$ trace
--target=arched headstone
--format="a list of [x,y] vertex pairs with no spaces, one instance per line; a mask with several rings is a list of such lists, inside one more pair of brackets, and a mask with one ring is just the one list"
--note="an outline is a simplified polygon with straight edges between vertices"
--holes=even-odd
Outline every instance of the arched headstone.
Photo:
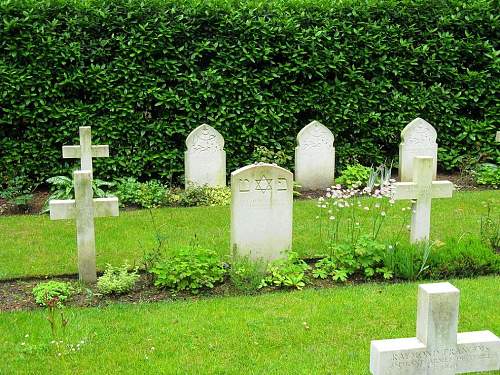
[[433,157],[433,180],[436,180],[437,164],[437,152],[438,146],[436,142],[437,137],[437,133],[433,126],[421,118],[416,118],[405,127],[401,133],[402,142],[400,143],[399,150],[399,174],[401,182],[407,182],[412,181],[413,175],[413,168],[414,158],[417,156]]
[[186,188],[193,186],[208,186],[212,187],[221,186],[226,186],[226,154],[224,150],[224,140],[221,134],[216,130],[207,124],[203,124],[191,132],[186,140],[187,151],[185,153],[185,178]]
[[292,243],[293,188],[293,174],[289,171],[273,164],[260,163],[243,167],[231,173],[231,181],[232,196],[231,205],[231,249],[234,255],[247,256],[251,259],[267,261],[286,256],[285,252],[291,249]]
[[295,178],[297,183],[305,190],[325,189],[333,184],[335,171],[335,149],[333,146],[334,140],[334,136],[329,129],[318,121],[313,121],[304,127],[297,135],[297,146],[295,150]]

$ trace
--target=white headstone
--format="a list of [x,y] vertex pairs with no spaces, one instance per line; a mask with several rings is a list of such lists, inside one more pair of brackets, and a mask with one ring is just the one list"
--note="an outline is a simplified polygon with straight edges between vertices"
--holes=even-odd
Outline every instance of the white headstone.
[[449,283],[440,283],[419,285],[417,315],[416,337],[412,338],[393,339],[372,341],[370,352],[370,370],[373,375],[452,375],[473,372],[491,371],[500,369],[500,339],[493,333],[489,331],[458,333],[459,290]]
[[402,182],[412,181],[413,173],[413,163],[415,156],[427,156],[433,158],[433,167],[432,178],[436,180],[437,166],[437,152],[438,146],[436,142],[437,137],[437,133],[433,126],[421,118],[416,118],[405,127],[401,133],[402,142],[399,147],[399,177]]
[[193,186],[208,186],[213,187],[222,186],[226,186],[226,154],[224,150],[224,140],[221,134],[216,130],[207,124],[203,124],[192,131],[189,135],[186,140],[187,151],[185,153],[185,176],[186,188]]
[[432,198],[448,198],[452,197],[454,185],[449,181],[433,181],[433,158],[429,157],[414,157],[412,182],[398,182],[393,185],[393,199],[398,200],[415,200],[412,210],[411,229],[410,242],[415,243],[421,241],[428,240],[430,235],[431,207]]
[[497,131],[496,134],[496,142],[500,142],[500,131]]
[[290,171],[272,164],[259,163],[238,169],[231,174],[232,199],[231,204],[231,247],[233,254],[248,257],[255,260],[271,260],[286,256],[285,252],[291,249],[292,243],[293,188],[293,175]]
[[297,146],[295,150],[295,178],[297,183],[301,186],[303,190],[309,190],[324,189],[330,187],[334,183],[335,165],[335,149],[333,146],[334,140],[334,136],[329,129],[318,121],[313,121],[304,127],[297,135]]
[[93,199],[92,178],[90,171],[74,171],[74,180],[75,200],[53,200],[49,201],[50,215],[50,220],[76,219],[79,279],[85,282],[95,282],[97,277],[96,272],[95,238],[94,225],[94,217],[115,216],[119,216],[118,199],[115,197]]
[[62,146],[63,158],[73,158],[80,159],[81,163],[81,170],[86,170],[91,172],[91,178],[93,173],[92,158],[99,157],[109,157],[109,149],[108,145],[92,145],[91,138],[91,126],[79,127],[80,145],[76,146]]

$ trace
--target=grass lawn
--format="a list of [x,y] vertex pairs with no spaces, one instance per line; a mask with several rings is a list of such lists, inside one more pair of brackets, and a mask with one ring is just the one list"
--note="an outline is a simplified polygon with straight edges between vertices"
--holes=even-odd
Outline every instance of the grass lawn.
[[[53,345],[48,323],[43,310],[0,314],[0,374],[287,374],[320,374],[351,375],[368,374],[370,340],[415,336],[417,283],[399,284],[368,284],[353,286],[340,286],[329,289],[274,293],[255,296],[246,296],[132,305],[117,304],[102,308],[67,309],[69,320],[65,342],[74,344],[85,341],[80,350],[68,354]],[[483,277],[476,279],[451,280],[461,291],[459,331],[489,330],[500,334],[500,277]]]
[[[0,279],[24,276],[68,274],[77,272],[75,224],[73,220],[57,221],[50,221],[47,215],[37,216],[12,216],[0,217]],[[222,255],[229,254],[229,207],[201,207],[197,208],[166,208],[152,210],[159,230],[166,238],[166,248],[172,250],[196,242],[203,246],[216,250]],[[130,263],[140,260],[145,249],[151,249],[154,244],[154,230],[148,209],[135,211],[122,211],[118,218],[101,218],[96,220],[97,266],[102,270],[107,262],[116,265],[122,264],[126,258]],[[486,211],[481,205],[482,201],[500,196],[499,191],[482,191],[478,192],[456,192],[452,199],[433,199],[432,226],[432,238],[443,240],[454,237],[458,238],[469,232],[476,236],[479,232],[479,216]],[[320,227],[316,218],[318,211],[315,201],[295,201],[294,210],[294,230],[293,247],[300,255],[312,256],[324,253],[324,247],[320,239]],[[392,238],[400,226],[402,216],[410,213],[401,213],[400,207],[406,206],[408,202],[398,202],[392,213],[388,215],[388,221],[381,238]],[[405,232],[404,239],[409,238]]]

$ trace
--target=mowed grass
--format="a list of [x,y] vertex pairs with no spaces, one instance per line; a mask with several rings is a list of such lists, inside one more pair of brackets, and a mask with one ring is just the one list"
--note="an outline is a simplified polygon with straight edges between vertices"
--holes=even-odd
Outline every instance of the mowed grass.
[[[85,341],[80,350],[67,354],[49,343],[52,339],[44,311],[0,313],[0,374],[288,374],[301,374],[368,375],[370,340],[415,336],[417,283],[400,284],[367,284],[355,286],[341,286],[329,289],[274,293],[264,295],[231,297],[132,305],[118,304],[103,308],[69,309],[65,312],[70,320],[64,342],[74,344]],[[451,280],[461,291],[459,331],[490,330],[500,334],[500,277],[483,277],[476,279]]]
[[[74,220],[50,221],[48,215],[35,215],[33,216],[18,216],[0,217],[0,279],[4,279],[25,276],[38,276],[77,273],[76,229]],[[166,208],[151,210],[160,233],[166,238],[165,249],[171,251],[195,243],[217,251],[222,256],[229,254],[230,220],[229,207],[201,207],[197,208]],[[97,266],[101,271],[108,262],[117,266],[126,260],[130,263],[139,262],[145,251],[152,248],[155,243],[155,230],[148,210],[121,211],[119,217],[96,219]],[[478,237],[480,216],[486,210],[480,203],[490,198],[500,198],[500,191],[456,192],[452,199],[433,199],[432,224],[432,238],[444,241],[449,238],[457,238],[468,233]],[[317,219],[318,209],[314,200],[300,200],[294,202],[294,226],[293,249],[303,256],[313,256],[322,254],[326,251],[320,235],[321,228]],[[380,237],[381,241],[392,239],[399,230],[403,216],[409,219],[409,212],[403,213],[401,207],[407,206],[409,202],[399,202],[388,216],[387,223]],[[407,240],[408,234],[404,233],[403,237]]]

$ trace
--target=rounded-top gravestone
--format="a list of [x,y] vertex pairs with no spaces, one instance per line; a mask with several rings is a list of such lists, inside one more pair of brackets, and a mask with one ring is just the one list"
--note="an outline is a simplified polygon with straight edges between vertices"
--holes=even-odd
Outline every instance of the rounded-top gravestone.
[[335,161],[334,134],[325,126],[317,121],[313,121],[304,127],[297,135],[297,146],[295,150],[295,174],[296,182],[305,190],[325,189],[333,184],[335,171]]
[[402,141],[399,147],[399,172],[400,180],[404,182],[408,182],[412,181],[413,173],[414,158],[418,156],[425,157],[433,157],[433,180],[436,180],[437,164],[437,152],[438,146],[436,142],[437,137],[437,133],[433,126],[426,121],[420,118],[416,118],[405,127],[401,133],[401,137]]
[[191,132],[186,140],[187,151],[185,153],[185,180],[186,188],[200,186],[208,186],[213,187],[222,186],[226,186],[226,154],[224,150],[224,140],[221,134],[214,128],[206,124],[202,124]]
[[231,174],[231,187],[232,191],[231,204],[231,250],[234,255],[248,257],[253,260],[262,260],[267,261],[286,256],[286,251],[290,250],[292,245],[293,186],[293,174],[289,171],[273,164],[259,163],[238,169]]

